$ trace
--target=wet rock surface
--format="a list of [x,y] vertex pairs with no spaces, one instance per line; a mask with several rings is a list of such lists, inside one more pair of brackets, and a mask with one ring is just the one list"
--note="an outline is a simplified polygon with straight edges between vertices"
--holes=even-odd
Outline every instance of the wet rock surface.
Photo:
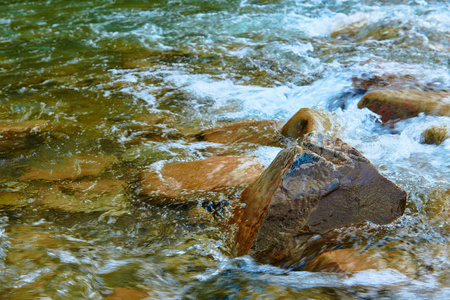
[[157,115],[140,115],[121,127],[125,130],[129,140],[125,143],[129,146],[139,144],[146,141],[161,142],[169,140],[176,140],[181,138],[185,135],[180,129],[175,127],[177,122],[175,117],[168,115],[161,114]]
[[450,135],[448,132],[447,128],[443,127],[433,127],[426,129],[421,135],[420,142],[423,144],[430,144],[439,145],[443,143]]
[[101,155],[88,154],[84,155],[67,157],[64,161],[59,163],[45,167],[32,167],[22,176],[19,179],[24,181],[29,180],[44,180],[53,181],[71,179],[75,179],[92,176],[98,176],[114,163],[118,161],[117,157],[110,155]]
[[284,136],[295,139],[302,137],[307,134],[313,131],[325,132],[331,128],[331,123],[328,119],[324,114],[312,109],[308,108],[302,108],[285,124],[281,130],[281,132]]
[[144,292],[138,290],[127,288],[116,288],[112,294],[104,298],[104,300],[121,300],[125,299],[130,300],[139,300],[148,297],[148,294]]
[[252,182],[260,175],[264,167],[253,158],[249,157],[227,156],[218,156],[202,160],[188,162],[168,164],[163,166],[160,171],[155,170],[151,170],[144,172],[140,175],[139,183],[142,194],[156,201],[169,198],[170,199],[182,198],[184,194],[194,193],[200,191],[213,191],[222,188],[233,187],[248,184]]
[[415,76],[406,74],[366,74],[366,73],[359,76],[354,76],[352,79],[352,84],[354,89],[365,92],[375,90],[398,90],[411,89],[430,90],[434,89],[432,84],[427,85],[420,82]]
[[425,91],[409,89],[410,90],[379,90],[370,92],[363,97],[358,104],[359,109],[366,107],[377,114],[381,116],[381,120],[385,122],[405,119],[414,117],[423,112],[428,115],[445,116],[450,116],[450,91]]
[[403,214],[406,202],[406,192],[378,173],[375,167],[355,149],[341,140],[313,132],[303,138],[301,144],[281,151],[272,163],[255,182],[251,184],[243,191],[241,199],[244,208],[237,209],[233,222],[238,228],[234,247],[238,255],[249,254],[258,262],[272,264],[288,268],[302,257],[302,246],[306,240],[317,234],[324,234],[333,229],[352,224],[368,221],[378,224],[388,224]]
[[46,132],[49,126],[47,122],[39,120],[29,121],[17,123],[0,122],[0,158],[16,154],[16,152],[35,148],[44,143],[46,136]]
[[123,180],[107,179],[93,181],[83,181],[55,184],[49,189],[40,189],[36,198],[38,204],[48,209],[54,209],[72,212],[80,212],[87,213],[97,211],[108,211],[112,213],[120,214],[126,211],[129,203],[125,191],[126,184]]
[[413,275],[416,268],[414,264],[413,258],[408,255],[406,251],[396,250],[392,250],[384,252],[380,251],[373,251],[360,252],[356,249],[339,249],[323,253],[308,263],[305,268],[305,271],[340,272],[353,272],[362,271],[370,269],[381,269],[390,268],[395,269],[407,275]]
[[21,193],[7,192],[1,192],[0,190],[0,210],[14,209],[17,208],[25,206],[27,204],[26,197],[20,194]]
[[241,143],[251,143],[269,146],[282,146],[280,132],[281,122],[272,120],[243,120],[234,122],[226,123],[221,126],[216,127],[204,130],[199,133],[194,135],[195,140],[226,144]]

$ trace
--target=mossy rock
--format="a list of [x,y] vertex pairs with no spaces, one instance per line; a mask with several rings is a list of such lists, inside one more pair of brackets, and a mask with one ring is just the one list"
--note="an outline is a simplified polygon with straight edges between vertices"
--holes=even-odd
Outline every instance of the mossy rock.
[[420,142],[423,144],[430,144],[439,145],[443,143],[449,136],[447,128],[443,127],[433,127],[426,129],[421,135]]

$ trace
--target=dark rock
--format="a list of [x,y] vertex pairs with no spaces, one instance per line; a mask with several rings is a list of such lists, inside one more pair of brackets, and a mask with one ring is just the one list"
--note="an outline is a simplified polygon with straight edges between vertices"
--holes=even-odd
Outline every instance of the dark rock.
[[450,91],[429,91],[411,90],[379,90],[370,92],[363,97],[358,104],[359,109],[366,107],[377,114],[381,116],[381,121],[386,122],[392,120],[406,119],[417,116],[418,114],[422,112],[428,115],[446,116],[450,116]]
[[291,147],[281,151],[272,163],[255,182],[248,186],[242,193],[241,202],[246,206],[236,210],[234,218],[231,222],[237,226],[237,233],[234,248],[238,255],[250,254],[256,261],[285,267],[289,267],[302,257],[302,246],[306,240],[317,234],[324,234],[333,229],[352,224],[368,221],[378,224],[388,224],[403,214],[406,202],[406,192],[378,173],[375,167],[355,149],[341,140],[313,132],[304,137],[300,146]]

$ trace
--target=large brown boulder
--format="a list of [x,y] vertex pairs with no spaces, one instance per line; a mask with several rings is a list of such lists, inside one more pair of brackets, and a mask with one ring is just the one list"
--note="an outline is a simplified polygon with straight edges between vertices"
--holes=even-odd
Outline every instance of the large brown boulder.
[[359,109],[366,107],[377,114],[381,116],[381,121],[386,122],[392,120],[405,119],[417,116],[418,114],[422,112],[428,115],[446,116],[450,116],[450,91],[425,91],[410,89],[406,90],[378,90],[370,92],[363,97],[358,104]]
[[281,132],[284,136],[289,137],[295,139],[303,136],[313,131],[325,132],[331,128],[331,123],[327,117],[323,114],[315,110],[308,108],[302,108],[282,127]]
[[280,139],[281,138],[280,134],[281,122],[272,120],[258,120],[253,119],[249,120],[245,120],[234,122],[225,123],[220,126],[204,130],[199,133],[194,135],[195,139],[199,141],[203,141],[226,144],[241,143],[250,143],[268,146],[281,146]]
[[333,229],[352,224],[368,221],[378,224],[388,224],[403,214],[406,202],[406,192],[378,173],[375,167],[354,148],[341,140],[314,132],[305,136],[301,142],[301,146],[295,146],[281,151],[272,163],[255,182],[250,185],[243,191],[241,199],[244,207],[237,210],[233,222],[238,228],[234,248],[238,255],[250,254],[256,261],[286,267],[296,263],[302,256],[302,245],[311,237],[317,234],[322,235]]
[[142,194],[156,201],[160,201],[166,199],[180,199],[185,195],[197,192],[207,192],[229,187],[234,187],[251,183],[262,173],[264,167],[253,158],[249,157],[229,156],[218,156],[202,160],[187,162],[168,164],[162,167],[161,171],[151,170],[141,173],[139,181]]

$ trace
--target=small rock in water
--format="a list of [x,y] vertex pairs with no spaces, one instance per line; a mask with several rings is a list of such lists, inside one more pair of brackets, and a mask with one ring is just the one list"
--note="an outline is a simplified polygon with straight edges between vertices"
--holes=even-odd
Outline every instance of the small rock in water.
[[258,144],[266,146],[272,146],[281,147],[280,139],[281,140],[280,132],[281,122],[272,120],[244,120],[235,122],[228,123],[222,126],[211,128],[194,135],[195,139],[199,141],[203,141],[226,144],[241,143],[249,143]]
[[450,225],[448,224],[448,220],[450,217],[450,188],[440,188],[435,190],[431,193],[426,196],[427,200],[425,204],[425,211],[430,219],[431,223],[438,228],[444,229],[448,232],[450,232]]
[[256,261],[289,268],[302,257],[302,246],[311,236],[325,234],[331,230],[348,225],[369,221],[378,224],[388,224],[403,214],[406,203],[406,192],[378,173],[375,167],[353,147],[338,139],[313,132],[303,138],[300,146],[295,146],[281,151],[272,163],[255,182],[249,185],[242,193],[241,201],[245,206],[236,210],[234,218],[231,222],[237,226],[237,233],[234,247],[238,255],[250,254]]
[[366,107],[377,114],[381,116],[381,120],[385,122],[405,119],[414,117],[418,115],[422,112],[428,115],[446,116],[450,116],[450,91],[425,91],[409,89],[410,90],[378,90],[370,92],[363,97],[358,104],[359,109]]
[[426,129],[423,133],[422,131],[420,142],[423,144],[432,144],[439,145],[443,143],[449,136],[447,129],[444,127],[432,127],[428,129]]
[[347,25],[344,27],[339,28],[331,33],[330,36],[333,38],[337,38],[342,40],[346,40],[353,39],[356,37],[357,33],[361,31],[366,25],[367,27],[367,21],[365,20],[360,20]]
[[218,156],[201,160],[188,162],[168,164],[163,167],[159,173],[153,169],[145,172],[140,175],[140,184],[143,194],[157,201],[167,198],[172,199],[180,199],[184,195],[201,191],[213,191],[221,188],[234,187],[251,183],[260,175],[264,167],[253,158],[249,157],[227,156]]
[[289,137],[294,139],[302,137],[308,133],[314,131],[325,132],[331,128],[331,123],[325,115],[315,110],[308,108],[302,108],[285,124],[281,130],[281,132],[284,136]]

